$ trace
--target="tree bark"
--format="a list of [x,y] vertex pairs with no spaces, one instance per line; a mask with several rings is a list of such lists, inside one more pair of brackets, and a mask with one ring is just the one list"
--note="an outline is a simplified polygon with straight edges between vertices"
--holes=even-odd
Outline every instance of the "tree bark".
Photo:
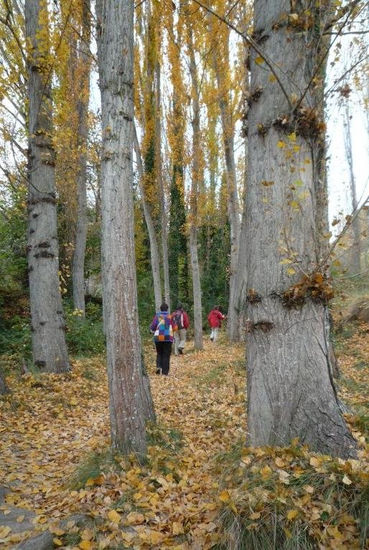
[[202,299],[200,269],[198,258],[198,196],[202,174],[201,161],[200,163],[201,143],[200,110],[199,93],[199,88],[193,41],[192,30],[189,24],[188,29],[190,64],[190,70],[192,86],[192,103],[193,107],[192,130],[193,135],[192,140],[192,153],[193,157],[192,168],[192,177],[190,203],[191,211],[189,217],[189,242],[192,274],[194,313],[194,347],[198,350],[203,349],[202,318]]
[[345,457],[355,456],[355,442],[341,414],[329,366],[329,348],[325,323],[325,309],[328,292],[319,263],[319,238],[316,225],[316,187],[314,178],[319,176],[313,168],[323,127],[313,93],[309,89],[299,107],[292,112],[286,98],[306,90],[320,60],[317,56],[319,37],[319,13],[313,12],[317,19],[304,30],[294,24],[296,16],[304,18],[305,2],[297,6],[295,15],[284,24],[278,24],[291,6],[285,1],[255,0],[255,35],[262,39],[263,51],[279,67],[285,93],[254,52],[251,57],[251,80],[249,122],[249,179],[246,218],[248,291],[247,353],[248,375],[248,443],[253,446],[266,445],[287,445],[296,437],[315,451]]
[[146,421],[154,418],[153,406],[147,377],[142,368],[141,345],[138,321],[136,272],[135,265],[133,214],[133,172],[132,161],[133,127],[133,1],[99,0],[96,5],[98,25],[98,56],[102,111],[103,150],[102,155],[102,255],[103,299],[107,340],[107,358],[110,404],[111,437],[113,448],[124,453],[135,452],[141,454],[146,452]]
[[171,311],[170,298],[169,266],[168,253],[168,218],[166,208],[166,199],[163,178],[161,148],[162,144],[161,135],[161,72],[159,63],[157,60],[155,67],[156,93],[156,129],[155,133],[156,139],[156,170],[160,204],[161,206],[161,233],[162,255],[163,264],[164,286],[164,300],[168,305],[169,311]]
[[41,2],[35,1],[25,3],[26,36],[30,46],[28,61],[28,133],[29,151],[28,174],[29,185],[28,190],[28,261],[31,317],[32,323],[32,347],[34,364],[45,371],[61,373],[69,370],[68,355],[65,338],[65,326],[59,282],[59,249],[58,244],[55,181],[55,156],[52,143],[52,109],[50,87],[50,70],[47,64],[47,58],[49,51],[47,40],[44,33],[40,36],[40,32],[47,23],[47,12],[41,9]]
[[158,311],[162,301],[160,271],[160,259],[158,243],[154,224],[146,198],[142,183],[144,178],[144,171],[140,148],[136,130],[134,127],[134,145],[138,171],[140,193],[141,191],[142,202],[145,220],[148,232],[150,245],[150,255],[153,280],[155,305],[156,311]]
[[81,54],[78,62],[80,66],[79,78],[80,78],[77,103],[78,125],[79,168],[77,178],[77,218],[74,251],[72,267],[73,298],[74,308],[80,310],[85,317],[85,285],[84,272],[85,256],[87,233],[87,194],[86,190],[87,176],[87,151],[88,129],[88,116],[91,56],[89,51],[91,28],[90,5],[90,0],[83,0],[82,11],[82,34],[80,44]]

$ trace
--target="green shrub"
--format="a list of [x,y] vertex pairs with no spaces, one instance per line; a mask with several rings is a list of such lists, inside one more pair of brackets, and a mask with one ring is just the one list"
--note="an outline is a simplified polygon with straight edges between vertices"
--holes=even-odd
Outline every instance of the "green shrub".
[[66,336],[69,353],[78,356],[90,356],[103,353],[105,350],[105,338],[103,332],[103,325],[100,306],[96,304],[88,304],[86,311],[86,317],[84,318],[76,311],[72,311],[67,305],[66,310],[66,317],[67,331]]
[[22,359],[26,361],[30,360],[32,355],[31,342],[31,335],[29,319],[18,316],[14,316],[11,320],[0,322],[0,355],[3,355],[9,358],[10,362],[14,361],[19,363]]

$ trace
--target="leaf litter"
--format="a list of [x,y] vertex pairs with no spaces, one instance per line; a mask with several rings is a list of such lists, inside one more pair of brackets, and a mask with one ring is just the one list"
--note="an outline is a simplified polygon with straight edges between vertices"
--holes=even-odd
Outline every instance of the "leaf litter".
[[[158,422],[148,428],[149,447],[146,460],[140,462],[135,456],[126,457],[114,456],[109,449],[108,395],[104,361],[100,358],[73,361],[73,371],[65,375],[11,376],[8,382],[13,392],[1,401],[0,479],[11,491],[0,506],[3,515],[15,507],[35,511],[34,532],[17,533],[5,526],[0,527],[0,543],[5,550],[38,532],[50,530],[55,548],[79,549],[172,548],[179,550],[220,548],[265,547],[297,541],[301,548],[365,548],[368,532],[368,433],[361,412],[368,404],[364,390],[369,380],[369,346],[367,335],[369,327],[361,325],[345,346],[339,357],[342,371],[341,396],[352,409],[347,417],[360,448],[358,460],[342,461],[310,452],[296,440],[287,448],[246,448],[244,444],[246,429],[244,347],[219,341],[216,346],[206,342],[204,351],[195,352],[188,343],[185,355],[172,358],[170,377],[154,376],[154,349],[150,346],[145,350]],[[82,525],[73,520],[76,514],[84,514],[90,521]]]

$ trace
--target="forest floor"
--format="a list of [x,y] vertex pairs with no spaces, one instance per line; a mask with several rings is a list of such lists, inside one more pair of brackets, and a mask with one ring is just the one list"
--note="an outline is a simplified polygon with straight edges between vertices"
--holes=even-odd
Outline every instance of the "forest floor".
[[75,549],[154,549],[261,548],[319,548],[346,549],[365,548],[369,534],[369,412],[368,408],[369,358],[369,325],[347,327],[336,343],[341,370],[340,395],[350,411],[347,417],[359,446],[358,460],[336,460],[310,452],[296,441],[288,449],[270,448],[247,449],[244,445],[246,428],[244,346],[227,344],[223,335],[215,345],[206,341],[204,351],[194,352],[192,342],[188,342],[184,356],[172,357],[170,377],[155,376],[153,345],[146,348],[146,363],[149,370],[158,423],[150,428],[150,444],[147,459],[140,464],[134,456],[123,459],[110,453],[109,442],[108,392],[103,358],[73,360],[73,371],[67,375],[14,375],[7,378],[11,393],[0,400],[0,546],[14,549],[18,543],[42,532],[49,537],[49,547]]

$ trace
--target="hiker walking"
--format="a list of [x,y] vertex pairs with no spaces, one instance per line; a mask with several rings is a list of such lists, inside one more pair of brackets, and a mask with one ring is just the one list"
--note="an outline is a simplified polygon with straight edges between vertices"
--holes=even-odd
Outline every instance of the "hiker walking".
[[156,374],[168,375],[170,366],[170,357],[172,349],[173,337],[173,323],[170,315],[168,311],[168,306],[166,303],[162,303],[160,307],[160,311],[156,313],[150,326],[150,330],[154,335],[154,341],[156,348],[157,355],[156,362]]
[[184,347],[185,347],[187,330],[189,326],[189,318],[187,312],[183,308],[182,304],[179,302],[175,311],[171,315],[173,323],[174,335],[174,351],[175,355],[182,355]]
[[215,342],[217,338],[219,330],[221,327],[221,322],[227,317],[221,313],[219,309],[219,306],[214,306],[214,307],[210,312],[208,315],[208,321],[211,329],[210,340],[213,342]]

